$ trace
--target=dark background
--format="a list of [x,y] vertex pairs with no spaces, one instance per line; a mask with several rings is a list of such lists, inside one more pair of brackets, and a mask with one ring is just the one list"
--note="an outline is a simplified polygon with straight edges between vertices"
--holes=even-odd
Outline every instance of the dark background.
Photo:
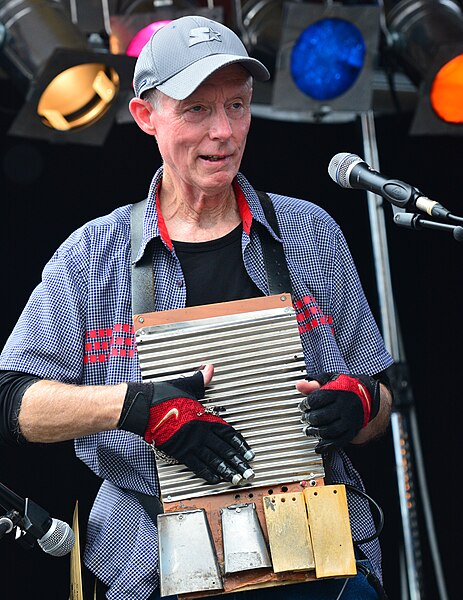
[[[463,414],[461,392],[461,278],[463,246],[447,232],[403,230],[393,224],[391,205],[385,205],[391,275],[408,364],[419,435],[412,435],[412,441],[421,443],[437,538],[449,598],[460,598],[459,573],[461,552],[460,453],[460,425]],[[2,318],[0,322],[0,342],[2,346],[35,285],[39,282],[43,265],[66,236],[83,223],[118,206],[144,198],[153,173],[160,162],[154,142],[133,125],[114,125],[104,145],[97,147],[53,144],[11,137],[6,132],[16,107],[13,95],[0,115],[0,157]],[[358,121],[342,124],[312,124],[286,123],[254,117],[242,170],[256,188],[313,200],[330,212],[343,228],[373,310],[379,321],[379,316],[367,202],[364,192],[340,189],[326,173],[330,159],[338,152],[349,151],[363,156],[361,128]],[[409,182],[457,214],[463,214],[461,184],[463,140],[450,137],[409,137],[410,114],[377,116],[375,121],[381,172]],[[71,442],[47,446],[33,445],[19,449],[0,448],[0,482],[24,497],[31,497],[55,517],[71,523],[75,501],[79,500],[82,528],[99,484],[94,475],[74,457]],[[394,442],[390,430],[382,440],[350,452],[367,485],[367,491],[384,510],[385,524],[381,537],[383,549],[385,586],[390,600],[402,599],[399,564],[402,530],[398,500]],[[10,535],[0,541],[0,599],[46,598],[50,600],[67,600],[69,592],[69,557],[53,558],[37,548],[26,552]],[[419,498],[417,503],[423,556],[424,597],[430,599],[439,598]],[[397,407],[398,415],[406,415],[409,409]]]

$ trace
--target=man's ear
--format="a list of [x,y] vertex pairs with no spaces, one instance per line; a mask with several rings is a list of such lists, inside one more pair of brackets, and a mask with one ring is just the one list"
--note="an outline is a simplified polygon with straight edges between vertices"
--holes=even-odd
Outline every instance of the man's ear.
[[153,121],[152,116],[154,109],[150,103],[138,97],[135,97],[130,100],[129,109],[137,125],[146,133],[153,136],[155,135],[156,131]]

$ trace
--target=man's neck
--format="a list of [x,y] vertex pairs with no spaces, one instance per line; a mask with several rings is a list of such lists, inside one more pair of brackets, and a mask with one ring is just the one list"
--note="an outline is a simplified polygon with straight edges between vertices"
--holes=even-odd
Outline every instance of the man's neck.
[[241,221],[240,215],[234,192],[232,187],[216,196],[208,196],[204,194],[187,194],[183,195],[177,190],[172,189],[163,183],[160,192],[160,207],[170,238],[174,240],[194,242],[205,241],[222,237],[234,229]]

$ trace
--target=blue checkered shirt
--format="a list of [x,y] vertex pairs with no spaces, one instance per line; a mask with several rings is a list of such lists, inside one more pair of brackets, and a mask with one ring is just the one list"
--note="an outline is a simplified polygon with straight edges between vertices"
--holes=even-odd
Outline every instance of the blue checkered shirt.
[[[45,267],[42,280],[31,296],[0,357],[0,368],[30,373],[43,378],[84,385],[115,384],[126,381],[141,381],[131,312],[130,204],[88,223],[73,233],[60,247]],[[275,208],[293,287],[295,305],[308,372],[330,371],[375,374],[383,370],[392,363],[371,313],[344,237],[338,226],[326,212],[308,201],[270,194]],[[158,548],[156,527],[131,490],[158,495],[159,489],[154,457],[150,448],[139,436],[115,429],[75,440],[76,455],[103,480],[90,515],[84,561],[87,567],[110,588],[107,594],[109,600],[145,600],[158,585]],[[179,261],[163,235],[156,207],[156,190],[162,176],[162,167],[153,177],[143,226],[142,255],[148,241],[154,239],[154,267],[155,310],[179,309],[185,307],[186,291]],[[245,267],[251,278],[264,294],[269,294],[260,242],[256,232],[243,222],[242,253]],[[349,508],[354,539],[363,539],[375,532],[375,526],[366,500],[349,492]],[[363,489],[362,481],[343,451],[333,454],[330,467],[333,482],[348,483]],[[261,223],[276,237],[266,220],[256,193],[242,174],[237,174],[237,181],[253,219]],[[375,540],[361,547],[381,578],[379,543]]]

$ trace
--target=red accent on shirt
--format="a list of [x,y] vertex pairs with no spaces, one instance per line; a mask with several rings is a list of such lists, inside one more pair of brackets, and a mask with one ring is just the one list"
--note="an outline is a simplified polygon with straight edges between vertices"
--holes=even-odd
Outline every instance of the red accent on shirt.
[[248,236],[250,233],[252,222],[252,215],[248,204],[243,192],[238,184],[236,180],[233,183],[233,187],[235,194],[242,222],[243,230]]
[[161,181],[156,191],[156,206],[158,217],[158,225],[160,233],[161,238],[170,250],[174,249],[173,248],[173,244],[167,229],[163,216],[161,212],[160,201],[160,197],[159,193],[161,188]]
[[[137,350],[134,335],[134,329],[133,324],[127,323],[117,323],[111,328],[99,328],[90,330],[85,333],[86,342],[84,346],[85,354],[83,359],[85,364],[102,363],[108,361],[111,356],[116,357],[128,357],[132,358],[136,354]],[[125,336],[118,335],[113,338],[113,331],[126,334]]]
[[[300,334],[307,333],[320,325],[332,325],[333,321],[332,316],[323,314],[323,313],[316,301],[314,296],[306,296],[301,299],[295,300],[293,304],[296,312],[296,321],[297,319]],[[333,329],[331,326],[331,330],[333,334]]]

